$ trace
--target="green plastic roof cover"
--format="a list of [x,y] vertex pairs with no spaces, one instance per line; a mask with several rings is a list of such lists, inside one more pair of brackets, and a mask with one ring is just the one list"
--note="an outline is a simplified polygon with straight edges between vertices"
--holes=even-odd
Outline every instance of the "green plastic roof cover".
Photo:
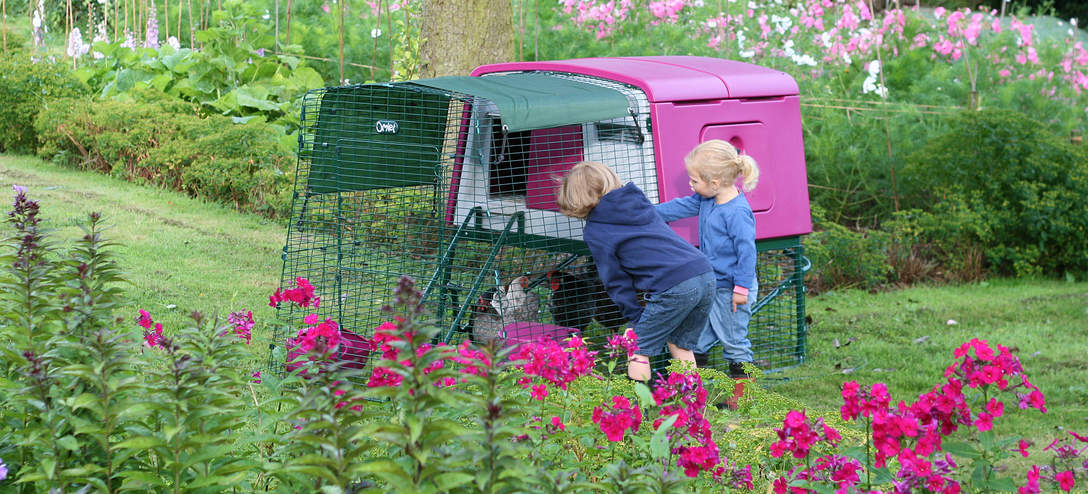
[[590,84],[534,73],[512,73],[482,77],[451,76],[411,81],[412,83],[485,98],[494,102],[499,109],[503,123],[510,132],[605,120],[629,115],[629,102],[623,94],[614,90]]

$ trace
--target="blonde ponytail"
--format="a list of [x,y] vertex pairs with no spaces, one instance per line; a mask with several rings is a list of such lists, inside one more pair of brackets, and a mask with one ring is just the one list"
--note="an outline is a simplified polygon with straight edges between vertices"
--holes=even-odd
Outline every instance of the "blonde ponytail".
[[760,173],[759,169],[754,159],[748,155],[739,155],[737,159],[738,163],[737,168],[739,176],[743,178],[742,186],[745,191],[750,191],[755,188],[758,182]]

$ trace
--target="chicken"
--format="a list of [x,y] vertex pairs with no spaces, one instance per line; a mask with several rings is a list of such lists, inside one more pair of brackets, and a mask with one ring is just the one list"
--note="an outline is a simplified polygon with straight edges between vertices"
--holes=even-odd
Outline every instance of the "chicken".
[[590,281],[590,293],[592,294],[595,306],[594,319],[603,326],[609,329],[615,329],[619,326],[629,324],[627,320],[623,315],[621,309],[612,300],[605,289],[601,280],[597,277],[592,277]]
[[577,328],[585,332],[591,321],[595,320],[606,328],[613,329],[627,323],[620,309],[611,299],[605,290],[603,284],[597,276],[581,275],[562,271],[551,271],[548,276],[553,293],[549,308],[557,325]]
[[491,289],[482,293],[480,298],[473,309],[470,321],[474,343],[482,346],[491,345],[500,335],[504,324],[495,290]]
[[553,293],[548,305],[554,321],[557,325],[574,328],[585,331],[592,321],[596,310],[596,305],[592,288],[592,282],[589,278],[559,270],[561,271],[551,271],[547,275]]
[[530,279],[523,275],[510,282],[506,289],[501,291],[501,296],[499,300],[499,314],[506,323],[522,321],[537,321],[540,309],[540,299],[538,295],[529,290]]

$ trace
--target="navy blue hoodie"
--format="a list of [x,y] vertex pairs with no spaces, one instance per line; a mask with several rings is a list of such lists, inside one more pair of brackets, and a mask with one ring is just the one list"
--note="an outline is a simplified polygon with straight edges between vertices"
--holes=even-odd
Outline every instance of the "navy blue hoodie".
[[610,297],[620,308],[624,316],[633,324],[639,320],[643,309],[636,298],[636,291],[657,292],[664,291],[695,276],[712,271],[712,266],[703,254],[676,234],[662,219],[640,189],[631,182],[606,194],[588,216],[583,233],[583,237],[594,259],[600,276]]

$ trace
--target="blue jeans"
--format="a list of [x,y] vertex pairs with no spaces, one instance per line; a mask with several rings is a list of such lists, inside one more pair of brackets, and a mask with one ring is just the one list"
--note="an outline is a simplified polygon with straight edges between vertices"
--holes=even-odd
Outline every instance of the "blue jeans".
[[748,303],[737,306],[737,312],[732,312],[732,303],[733,287],[717,287],[707,323],[699,338],[695,351],[699,353],[709,353],[713,346],[720,342],[722,346],[722,352],[725,359],[730,362],[752,362],[754,357],[748,337],[748,327],[751,317],[751,309],[757,299],[758,283],[749,290]]
[[638,336],[639,355],[654,356],[664,352],[666,341],[684,349],[694,349],[707,322],[708,312],[713,302],[715,279],[714,272],[708,272],[682,282],[664,291],[645,294],[646,304],[641,316],[633,328]]

